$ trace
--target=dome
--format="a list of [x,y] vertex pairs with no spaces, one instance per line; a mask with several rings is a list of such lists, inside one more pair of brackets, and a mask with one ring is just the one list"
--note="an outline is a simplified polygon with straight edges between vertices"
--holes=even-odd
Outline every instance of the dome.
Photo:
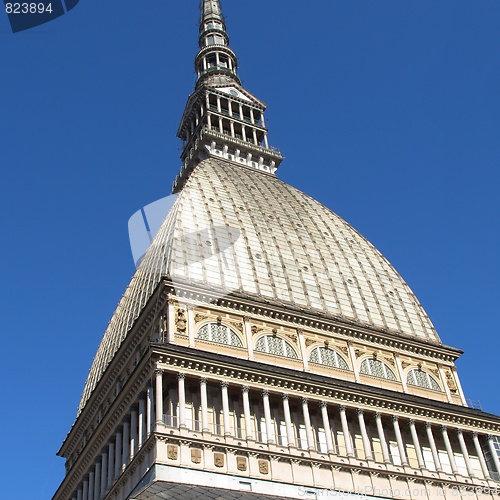
[[356,325],[439,344],[440,340],[426,313],[409,287],[382,254],[344,220],[317,201],[271,175],[220,159],[210,158],[201,162],[192,173],[162,225],[120,302],[107,328],[91,368],[80,406],[81,410],[108,364],[161,278],[169,275],[173,283],[190,283],[214,290],[214,296],[233,293],[281,305],[318,313]]

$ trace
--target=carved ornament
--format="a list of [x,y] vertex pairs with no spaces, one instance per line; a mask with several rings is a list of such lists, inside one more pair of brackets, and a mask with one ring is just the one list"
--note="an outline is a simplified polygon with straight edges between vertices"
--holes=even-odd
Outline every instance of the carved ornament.
[[269,462],[266,460],[264,460],[260,459],[259,461],[258,459],[259,472],[262,474],[269,474]]
[[168,459],[173,460],[177,460],[178,458],[178,446],[169,444],[171,445],[167,445],[167,455]]
[[237,469],[240,471],[246,471],[247,469],[247,461],[246,457],[241,456],[237,456],[236,459],[237,465]]
[[445,374],[447,384],[451,392],[457,392],[458,390],[458,388],[453,376],[451,372],[450,371],[446,371]]
[[195,316],[194,321],[195,319],[195,323],[198,323],[203,321],[209,318],[209,316],[203,314],[197,313]]
[[197,464],[201,463],[202,451],[201,449],[197,448],[191,448],[191,461],[196,464]]
[[222,453],[214,453],[214,465],[217,467],[223,467],[224,465],[224,454]]
[[178,309],[176,312],[176,316],[175,321],[176,331],[181,334],[185,334],[187,326],[187,320],[184,309]]

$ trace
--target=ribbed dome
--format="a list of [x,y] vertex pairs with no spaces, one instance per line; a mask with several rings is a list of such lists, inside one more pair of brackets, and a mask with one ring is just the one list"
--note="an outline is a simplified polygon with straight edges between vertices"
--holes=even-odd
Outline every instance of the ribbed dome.
[[370,243],[341,218],[318,202],[271,175],[213,158],[200,163],[190,177],[160,229],[120,302],[103,337],[89,374],[80,405],[81,409],[116,351],[162,276],[169,275],[173,282],[189,282],[215,289],[216,295],[234,292],[248,296],[319,312],[356,324],[437,343],[440,339],[422,307],[408,286],[391,265]]

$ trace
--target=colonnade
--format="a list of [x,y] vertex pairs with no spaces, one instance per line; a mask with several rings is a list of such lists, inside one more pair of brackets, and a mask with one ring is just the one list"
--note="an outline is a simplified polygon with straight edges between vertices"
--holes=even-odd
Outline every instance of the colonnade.
[[[152,381],[131,408],[73,495],[72,500],[101,500],[142,447],[151,433],[167,426],[247,440],[247,445],[257,442],[286,447],[291,451],[304,449],[328,454],[333,462],[336,456],[383,463],[393,466],[409,467],[488,479],[500,471],[500,463],[493,436],[415,419],[339,404],[330,404],[323,400],[286,394],[220,381],[212,381],[205,377],[188,379],[184,373],[165,373],[157,369]],[[485,460],[485,451],[491,456],[489,463]],[[173,408],[175,419],[168,414]],[[461,468],[457,462],[457,456],[462,461]],[[424,458],[424,443],[428,454]],[[215,415],[221,424],[216,425]],[[218,403],[214,405],[214,393]],[[199,426],[195,429],[193,425],[195,421]],[[412,451],[411,460],[408,451]]]
[[[180,372],[175,383],[170,376],[170,386],[176,390],[175,411],[179,428],[189,428],[197,417],[191,414],[189,420],[185,413],[195,411],[194,406],[198,407],[201,418],[198,430],[255,441],[261,441],[291,448],[302,448],[324,452],[334,455],[344,456],[427,470],[488,478],[492,477],[484,456],[484,447],[491,453],[493,472],[500,471],[500,464],[492,436],[481,435],[482,447],[478,433],[434,423],[420,421],[410,418],[333,404],[306,398],[293,397],[287,394],[272,394],[267,390],[252,389],[246,386],[231,385],[227,382],[209,382],[212,389],[217,383],[220,391],[220,427],[209,421],[209,399],[207,394],[208,380],[203,377],[197,380],[191,380],[191,389],[196,381],[199,385],[199,405],[186,405],[186,376]],[[236,422],[230,408],[230,389],[233,399],[239,391],[242,404],[241,423]],[[161,373],[156,373],[156,407],[163,413],[163,377]],[[340,423],[339,435],[343,436],[343,444],[335,443],[330,423],[338,419]],[[258,395],[262,418],[262,426],[256,425],[255,395]],[[396,449],[390,451],[388,443],[388,432],[395,438]],[[355,448],[353,426],[359,431],[361,444]],[[277,412],[284,421],[281,426],[272,414]],[[457,457],[461,457],[465,465],[459,468],[457,464]],[[315,426],[312,422],[311,413],[318,413]],[[380,452],[375,453],[373,443],[376,439]],[[318,436],[319,426],[323,440],[320,447]],[[280,409],[275,405],[279,395],[281,399]],[[303,437],[299,435],[298,426],[303,427]],[[292,415],[291,400],[294,405],[295,419]],[[429,456],[425,459],[423,441]],[[409,450],[414,450],[410,461]],[[476,461],[475,469],[471,457]],[[297,422],[297,412],[301,418]],[[442,445],[438,448],[437,439]],[[172,420],[164,422],[172,424]]]
[[130,410],[116,429],[114,434],[103,448],[87,475],[73,496],[72,500],[101,500],[142,447],[147,439],[154,430],[154,399],[152,386],[148,384],[145,392],[139,396],[138,402],[131,406]]

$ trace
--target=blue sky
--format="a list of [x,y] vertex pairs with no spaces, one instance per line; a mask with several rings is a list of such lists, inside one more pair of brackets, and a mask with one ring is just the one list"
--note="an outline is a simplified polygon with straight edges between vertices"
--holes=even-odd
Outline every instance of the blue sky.
[[[367,237],[396,267],[424,305],[444,343],[464,349],[458,367],[466,396],[481,401],[484,410],[500,414],[496,371],[500,341],[498,326],[500,268],[498,261],[500,197],[498,193],[500,156],[500,39],[498,34],[499,0],[418,0],[319,0],[308,4],[294,0],[223,1],[232,47],[238,54],[243,85],[269,105],[267,116],[271,142],[287,156],[278,172],[280,178],[326,204]],[[198,1],[131,0],[83,0],[70,13],[50,23],[22,33],[11,34],[6,15],[0,13],[0,166],[1,260],[3,264],[1,283],[3,358],[0,368],[2,395],[0,426],[3,430],[1,466],[6,478],[1,489],[5,498],[49,499],[63,477],[64,460],[54,456],[74,419],[85,377],[107,323],[134,270],[127,234],[127,219],[139,208],[168,194],[180,164],[176,130],[194,80],[193,58],[197,50]]]

